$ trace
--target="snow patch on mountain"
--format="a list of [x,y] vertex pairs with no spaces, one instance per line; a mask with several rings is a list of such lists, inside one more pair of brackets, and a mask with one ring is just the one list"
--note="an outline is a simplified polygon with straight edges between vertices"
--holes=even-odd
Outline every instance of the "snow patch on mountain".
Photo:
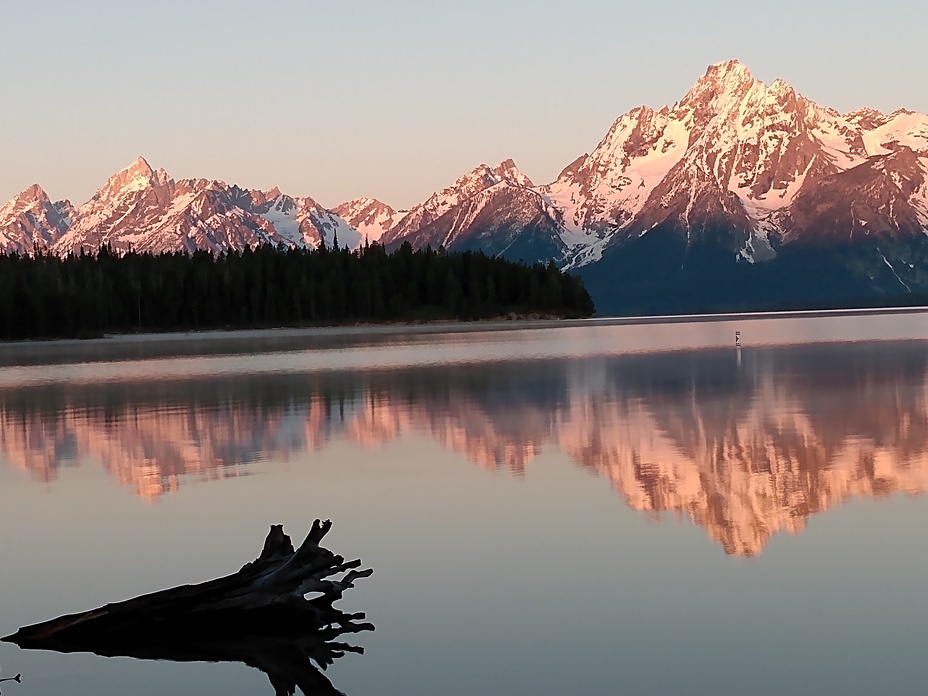
[[620,117],[594,151],[574,169],[565,170],[554,183],[542,188],[554,206],[563,211],[566,241],[573,247],[596,243],[600,236],[596,232],[603,227],[621,229],[627,226],[645,203],[655,187],[684,156],[689,139],[687,122],[670,120],[667,109],[655,112],[644,106]]
[[299,222],[296,218],[296,207],[292,199],[280,195],[265,212],[261,213],[261,217],[271,223],[278,234],[284,239],[293,244],[303,240]]
[[335,246],[336,238],[340,248],[358,249],[363,242],[363,237],[359,231],[354,228],[336,214],[320,209],[310,214],[310,218],[315,227],[319,230],[323,237],[327,246],[331,247]]
[[[899,147],[907,147],[917,152],[928,153],[928,115],[904,110],[899,110],[888,116],[872,110],[867,110],[865,127],[860,130],[869,156],[885,155]],[[850,116],[853,121],[859,123],[864,120],[858,111]]]
[[75,211],[69,201],[52,202],[42,187],[36,183],[15,196],[0,208],[0,251],[31,254],[35,248],[47,249],[53,244],[70,228]]

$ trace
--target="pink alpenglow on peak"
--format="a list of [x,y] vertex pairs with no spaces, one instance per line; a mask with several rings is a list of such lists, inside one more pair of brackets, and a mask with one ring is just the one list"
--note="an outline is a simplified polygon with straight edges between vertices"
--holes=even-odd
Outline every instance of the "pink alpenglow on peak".
[[417,248],[424,248],[428,243],[435,248],[448,247],[460,239],[468,236],[474,223],[480,219],[487,220],[487,215],[481,216],[488,204],[497,205],[503,202],[503,198],[521,198],[526,195],[539,205],[543,205],[543,200],[528,177],[522,173],[510,158],[493,167],[482,164],[460,177],[451,185],[435,193],[425,201],[412,209],[391,229],[384,234],[382,241],[387,244],[409,241]]
[[363,239],[356,229],[309,197],[289,197],[276,188],[266,192],[242,189],[218,180],[196,179],[173,180],[165,170],[153,168],[140,156],[127,167],[110,177],[91,199],[76,209],[68,202],[52,203],[37,183],[0,208],[0,244],[3,250],[30,253],[35,246],[63,255],[83,250],[93,253],[105,244],[117,251],[159,252],[204,249],[215,253],[265,243],[288,246],[315,247],[322,243],[333,244],[337,236],[340,245],[358,246]]
[[76,212],[68,201],[52,202],[43,188],[38,184],[33,184],[17,195],[0,208],[0,251],[31,254],[35,248],[46,250],[68,230]]

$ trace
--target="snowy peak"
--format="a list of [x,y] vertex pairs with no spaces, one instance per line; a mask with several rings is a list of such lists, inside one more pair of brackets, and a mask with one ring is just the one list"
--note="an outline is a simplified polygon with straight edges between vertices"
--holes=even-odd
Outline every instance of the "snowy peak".
[[75,212],[69,201],[52,202],[43,188],[36,183],[21,192],[0,208],[0,250],[8,252],[30,253],[37,247],[44,249],[56,242],[70,227]]
[[530,179],[520,171],[511,159],[507,159],[492,167],[485,164],[481,164],[455,181],[455,183],[434,196],[445,198],[462,198],[471,196],[481,191],[501,183],[522,187],[532,187],[533,185]]
[[170,208],[175,194],[175,182],[162,170],[153,170],[143,158],[139,157],[132,164],[109,178],[104,186],[95,193],[93,197],[78,209],[74,223],[65,235],[55,243],[54,251],[63,255],[83,249],[94,253],[102,244],[109,244],[116,250],[138,248],[148,226]]
[[44,189],[38,184],[34,184],[19,193],[0,208],[0,220],[8,217],[39,206],[50,205],[50,200]]
[[707,71],[701,79],[696,84],[711,82],[718,84],[752,84],[755,80],[750,71],[743,63],[736,59],[718,62],[707,67]]
[[[482,239],[490,250],[502,235],[515,245],[512,229],[530,235],[532,227],[555,242],[544,247],[560,250],[555,258],[562,267],[578,267],[599,261],[606,252],[659,227],[683,237],[686,249],[710,234],[734,256],[753,263],[775,258],[779,245],[799,233],[788,212],[799,194],[876,156],[884,156],[903,148],[928,152],[928,117],[903,111],[887,116],[868,109],[843,116],[802,96],[783,78],[768,84],[756,79],[742,62],[732,60],[710,65],[679,103],[658,108],[639,106],[620,116],[591,153],[580,157],[564,169],[555,182],[537,188],[509,159],[495,166],[481,164],[414,208],[382,237],[391,245],[404,238],[419,246],[460,245],[466,240]],[[515,191],[538,194],[536,199]]]
[[83,250],[93,253],[105,244],[118,252],[134,251],[154,253],[203,249],[216,253],[265,243],[293,247],[316,247],[322,244],[357,248],[364,238],[356,229],[309,197],[292,197],[275,188],[265,191],[244,189],[218,180],[186,179],[175,181],[162,169],[155,169],[140,156],[127,167],[110,177],[91,199],[76,210],[68,202],[52,203],[39,185],[31,186],[0,209],[0,250],[30,253],[36,245],[63,256]]
[[[779,79],[769,86],[756,79],[739,63],[732,61],[710,67],[671,115],[692,123],[692,137],[684,160],[687,171],[701,170],[718,190],[735,192],[743,202],[767,201],[768,194],[776,193],[776,200],[769,203],[774,207],[783,207],[796,192],[789,187],[800,185],[819,148],[811,131],[826,116],[796,93],[788,83]],[[820,175],[831,173],[823,157]],[[847,143],[840,143],[839,149],[847,156]]]
[[[272,196],[268,195],[268,209],[284,215],[292,215],[297,208],[297,204],[294,198],[278,192],[276,196]],[[310,207],[316,207],[315,202],[311,201]]]
[[752,86],[756,81],[747,66],[739,60],[733,59],[713,63],[706,68],[705,74],[696,81],[691,91],[707,85],[722,86],[733,88],[740,86]]
[[152,176],[154,171],[145,158],[139,155],[130,165],[121,172],[135,176]]
[[130,165],[111,177],[97,195],[100,198],[109,198],[132,193],[156,186],[163,186],[168,182],[169,178],[164,170],[155,171],[141,155]]
[[511,259],[528,261],[562,259],[565,255],[560,214],[510,158],[494,166],[482,164],[457,179],[454,184],[434,194],[425,202],[414,208],[383,236],[381,241],[389,248],[408,242],[415,248],[433,247],[460,250],[481,250],[488,254],[505,256]]
[[[428,243],[434,246],[447,245],[461,230],[459,226],[453,226],[452,231],[446,231],[441,239],[433,239],[427,234],[421,234],[421,230],[425,229],[459,206],[464,205],[484,193],[497,188],[509,188],[523,190],[531,189],[533,185],[530,179],[522,173],[510,158],[493,167],[486,164],[481,164],[457,179],[453,184],[435,193],[423,203],[410,210],[398,223],[383,235],[382,240],[387,244],[415,234],[419,246],[424,246]],[[537,197],[537,192],[531,194]]]
[[45,203],[49,202],[49,198],[46,192],[37,182],[16,195],[10,202],[26,206],[36,203]]
[[358,198],[341,204],[331,211],[337,215],[349,225],[354,228],[366,239],[371,242],[380,240],[383,235],[388,232],[401,220],[405,213],[397,211],[390,206],[378,200],[370,198]]
[[745,65],[736,60],[731,60],[710,65],[704,75],[698,79],[686,96],[681,104],[694,105],[700,105],[706,108],[713,108],[718,112],[722,111],[725,107],[741,101],[749,90],[758,83]]
[[522,172],[518,168],[512,159],[506,159],[491,170],[494,175],[501,181],[505,181],[517,186],[529,188],[535,187],[533,182]]

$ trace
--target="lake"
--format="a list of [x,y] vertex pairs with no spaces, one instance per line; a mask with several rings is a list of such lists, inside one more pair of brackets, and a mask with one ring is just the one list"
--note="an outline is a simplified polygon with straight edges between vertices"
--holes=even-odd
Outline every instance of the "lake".
[[[365,612],[377,630],[350,637],[366,653],[338,658],[325,674],[347,696],[606,693],[653,694],[923,694],[928,682],[928,551],[928,312],[899,311],[623,321],[607,320],[196,334],[0,346],[0,636],[29,624],[155,590],[225,575],[258,556],[269,525],[279,523],[299,542],[317,517],[334,521],[325,546],[376,571],[344,595],[342,609]],[[0,678],[22,672],[23,684],[2,684],[5,696],[147,694],[274,694],[266,675],[243,664],[161,662],[26,650],[1,643]]]

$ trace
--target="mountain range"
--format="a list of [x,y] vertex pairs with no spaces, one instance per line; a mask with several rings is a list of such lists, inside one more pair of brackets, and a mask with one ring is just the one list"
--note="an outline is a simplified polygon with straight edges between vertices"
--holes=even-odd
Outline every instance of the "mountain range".
[[323,242],[357,247],[368,239],[395,248],[403,243],[452,250],[475,249],[527,262],[552,261],[583,276],[601,314],[702,311],[796,305],[817,306],[891,301],[928,292],[928,115],[901,110],[886,114],[867,108],[843,114],[812,102],[779,78],[767,86],[736,60],[712,65],[679,102],[656,109],[640,106],[619,117],[596,147],[567,166],[552,183],[537,185],[509,159],[495,166],[482,164],[409,210],[399,211],[375,199],[361,198],[327,209],[309,197],[288,196],[277,190],[248,190],[216,180],[173,178],[140,158],[113,177],[83,206],[51,200],[40,186],[34,184],[0,208],[0,250],[29,253],[36,247],[60,254],[94,251],[104,243],[119,251],[226,250],[261,243],[316,246]]

